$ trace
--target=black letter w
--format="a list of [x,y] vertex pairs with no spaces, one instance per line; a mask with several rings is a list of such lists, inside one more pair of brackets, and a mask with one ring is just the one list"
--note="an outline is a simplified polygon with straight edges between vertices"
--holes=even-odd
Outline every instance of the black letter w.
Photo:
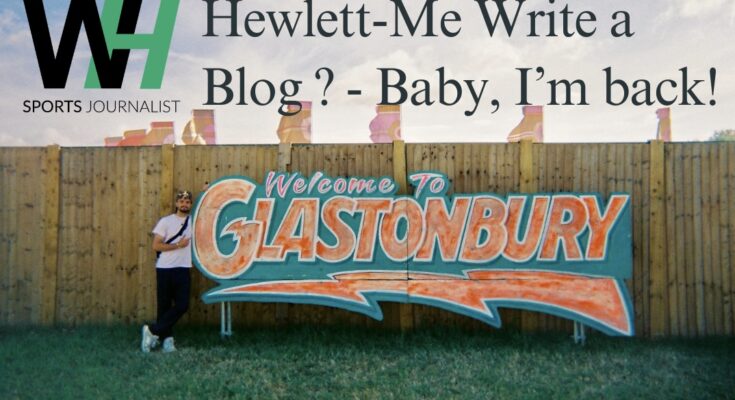
[[[66,83],[82,25],[84,25],[92,55],[99,79],[101,88],[120,88],[122,83],[130,51],[129,49],[114,49],[110,54],[105,38],[95,0],[71,0],[63,31],[60,39],[57,53],[54,52],[43,2],[43,0],[24,0],[25,7],[28,20],[43,82],[45,88],[64,88]],[[124,2],[117,30],[119,34],[134,34],[141,7],[142,0],[128,0]]]

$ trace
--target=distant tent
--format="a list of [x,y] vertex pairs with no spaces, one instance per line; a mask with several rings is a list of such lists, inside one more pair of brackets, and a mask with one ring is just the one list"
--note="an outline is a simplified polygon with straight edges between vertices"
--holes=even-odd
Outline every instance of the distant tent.
[[543,128],[543,106],[523,106],[523,118],[519,124],[511,131],[507,138],[508,142],[518,142],[526,138],[531,138],[536,143],[543,143],[544,139]]
[[369,127],[371,132],[370,137],[373,143],[391,143],[396,140],[401,140],[401,112],[400,105],[379,105],[375,107],[377,115],[375,117],[370,123]]
[[299,101],[302,110],[298,111],[298,106],[294,105],[288,105],[287,112],[294,112],[299,111],[296,114],[282,117],[276,132],[280,143],[312,143],[311,124],[311,118],[312,102],[308,101]]
[[214,118],[214,110],[206,109],[200,109],[196,110],[192,110],[192,117],[185,126],[182,135],[182,140],[184,144],[191,145],[209,145],[216,144],[216,136]]
[[656,139],[666,142],[672,142],[671,112],[671,108],[661,108],[656,111],[656,115],[659,120],[656,137]]

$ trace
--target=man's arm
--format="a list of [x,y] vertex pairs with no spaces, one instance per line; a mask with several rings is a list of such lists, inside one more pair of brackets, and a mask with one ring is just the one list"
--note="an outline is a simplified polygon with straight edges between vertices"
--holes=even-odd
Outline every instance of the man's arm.
[[185,247],[189,244],[190,239],[185,237],[175,243],[167,244],[164,242],[164,238],[161,236],[156,234],[154,237],[152,246],[154,251],[164,252],[179,249]]

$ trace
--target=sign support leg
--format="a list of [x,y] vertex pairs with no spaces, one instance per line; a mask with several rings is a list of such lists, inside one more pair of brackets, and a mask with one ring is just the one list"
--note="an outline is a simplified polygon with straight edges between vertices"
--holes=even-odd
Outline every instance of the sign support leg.
[[584,345],[586,341],[586,327],[583,323],[575,321],[574,324],[574,332],[573,339],[575,344],[579,344]]
[[233,335],[232,326],[232,305],[231,301],[226,303],[227,311],[227,329],[226,333],[229,338]]
[[231,306],[231,302],[221,302],[220,329],[220,336],[224,339],[228,338],[232,336],[232,321]]

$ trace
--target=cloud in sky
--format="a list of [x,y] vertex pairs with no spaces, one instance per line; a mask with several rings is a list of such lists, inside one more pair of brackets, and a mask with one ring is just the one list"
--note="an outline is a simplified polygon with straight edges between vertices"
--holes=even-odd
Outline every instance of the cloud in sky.
[[672,2],[672,9],[678,10],[678,14],[684,17],[695,17],[707,15],[716,12],[728,12],[728,7],[731,12],[735,7],[731,1],[725,0],[676,0]]
[[[644,141],[653,138],[656,128],[655,107],[612,106],[604,104],[604,76],[601,69],[611,66],[617,77],[632,81],[638,79],[677,79],[681,67],[689,66],[691,75],[706,79],[710,66],[718,69],[716,92],[717,106],[673,106],[674,136],[676,140],[704,140],[715,130],[735,127],[730,111],[735,110],[735,49],[723,40],[731,35],[735,3],[726,0],[582,1],[550,3],[546,0],[528,0],[519,19],[518,31],[510,39],[504,35],[489,38],[475,1],[436,2],[438,15],[451,9],[460,12],[462,32],[455,38],[389,38],[392,29],[376,29],[370,38],[332,38],[276,37],[270,32],[259,38],[206,38],[205,2],[181,0],[162,91],[141,91],[138,87],[147,52],[133,50],[122,90],[83,90],[90,54],[85,35],[80,35],[66,90],[43,90],[24,10],[16,2],[0,5],[0,33],[5,39],[0,44],[0,87],[5,95],[0,100],[0,117],[4,122],[0,146],[43,145],[55,142],[65,146],[102,145],[104,137],[118,135],[125,129],[145,128],[154,120],[172,120],[180,133],[192,108],[202,108],[207,93],[205,67],[245,68],[247,85],[264,77],[276,83],[291,78],[304,81],[298,99],[314,101],[313,129],[316,142],[368,142],[368,126],[380,97],[380,68],[392,67],[404,69],[410,80],[425,79],[432,83],[432,101],[438,98],[437,68],[442,67],[455,80],[488,80],[486,91],[476,114],[467,118],[462,112],[474,105],[467,97],[453,107],[403,105],[403,133],[408,141],[502,141],[520,119],[518,67],[545,67],[545,79],[585,79],[589,106],[546,106],[546,138],[551,141]],[[178,113],[162,115],[23,114],[23,99],[181,99],[182,107]],[[218,137],[222,143],[276,143],[277,105],[261,107],[250,106],[215,106]],[[526,13],[535,9],[556,12],[556,29],[561,32],[560,10],[566,5],[576,14],[587,9],[597,14],[597,34],[591,38],[574,37],[526,38],[530,22]],[[248,10],[303,11],[305,6],[301,0],[278,1],[248,0],[240,3],[241,21]],[[610,38],[610,15],[618,9],[631,12],[634,38]],[[69,0],[47,3],[52,35],[58,42]],[[392,3],[387,0],[366,0],[372,20],[393,20]],[[317,104],[323,98],[324,82],[314,79],[314,72],[323,65],[335,70],[335,80],[327,92],[328,107]],[[145,0],[138,32],[151,31],[158,2]],[[529,98],[540,105],[548,101],[548,84],[532,81],[529,86]],[[315,1],[317,9],[340,10],[347,3],[354,11],[360,3]],[[489,103],[494,97],[502,103],[499,111],[491,115]],[[537,20],[539,32],[549,29],[548,17]],[[346,96],[347,89],[363,89],[362,97]],[[216,21],[217,32],[224,32],[227,21]],[[412,2],[408,8],[418,16],[418,3]],[[708,90],[701,90],[703,101],[712,97]]]

